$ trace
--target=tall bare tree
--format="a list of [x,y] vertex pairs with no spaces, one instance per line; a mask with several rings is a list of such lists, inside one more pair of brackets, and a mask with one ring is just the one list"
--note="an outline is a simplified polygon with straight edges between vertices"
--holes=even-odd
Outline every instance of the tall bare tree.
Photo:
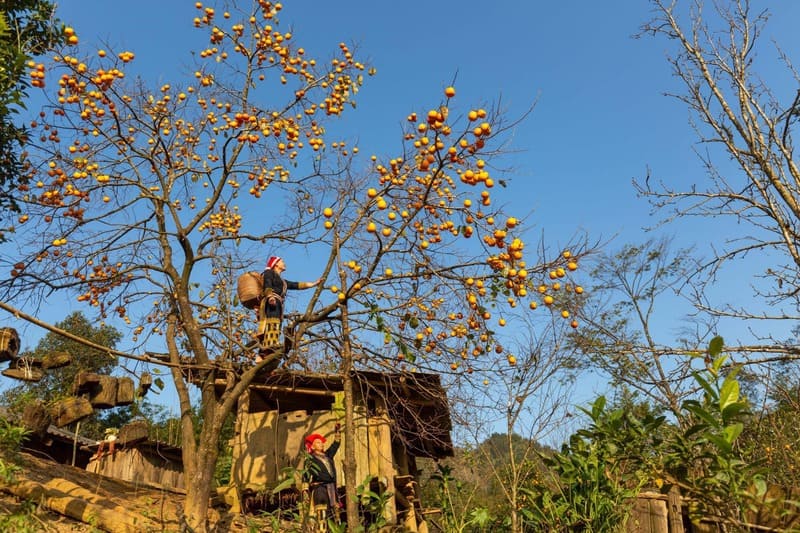
[[[713,255],[702,267],[696,279],[696,304],[700,310],[717,316],[749,320],[797,320],[800,306],[800,170],[794,157],[794,136],[800,115],[800,93],[796,88],[799,79],[788,54],[777,44],[763,39],[770,13],[747,0],[672,2],[653,0],[656,17],[643,28],[644,33],[662,37],[673,45],[670,64],[683,89],[671,94],[687,107],[699,142],[697,153],[706,169],[707,179],[684,189],[667,180],[658,182],[648,179],[636,183],[638,190],[670,220],[687,217],[728,219],[737,223],[737,231],[714,243]],[[754,301],[765,305],[737,305],[730,302],[711,302],[707,290],[724,268],[736,260],[758,256],[770,258],[770,265],[761,272],[754,272],[749,284],[753,289]],[[768,339],[764,346],[753,347],[797,356],[797,348],[777,339]]]
[[[697,262],[691,249],[673,249],[671,239],[653,239],[638,245],[626,245],[616,252],[606,252],[592,259],[591,291],[584,305],[584,326],[571,334],[570,342],[582,356],[575,363],[599,370],[610,378],[612,387],[622,387],[637,394],[659,409],[680,417],[682,403],[695,389],[690,375],[704,364],[704,354],[696,347],[705,345],[713,335],[716,324],[714,320],[688,316],[693,309],[690,300],[680,295],[690,276],[697,271]],[[668,315],[682,308],[686,310],[683,316]],[[659,335],[659,328],[668,330]]]
[[[561,431],[566,431],[566,421],[572,407],[571,397],[574,390],[573,356],[567,342],[567,332],[573,330],[564,320],[550,319],[548,323],[526,317],[515,330],[525,332],[518,335],[511,351],[513,366],[503,365],[491,370],[495,378],[485,380],[485,389],[459,410],[463,418],[461,425],[474,437],[476,445],[474,450],[481,468],[492,482],[496,494],[505,504],[509,521],[509,532],[524,532],[524,517],[520,510],[524,508],[525,490],[541,473],[544,467],[539,454],[543,449],[543,443],[557,439]],[[487,431],[503,431],[487,438]],[[490,369],[483,369],[480,376],[488,376]]]

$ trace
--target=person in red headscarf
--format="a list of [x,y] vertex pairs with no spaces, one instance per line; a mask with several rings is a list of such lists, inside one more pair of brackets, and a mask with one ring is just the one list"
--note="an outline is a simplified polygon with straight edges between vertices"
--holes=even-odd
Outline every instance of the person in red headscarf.
[[268,318],[283,318],[283,304],[287,290],[293,290],[313,288],[322,282],[321,278],[313,282],[297,282],[284,280],[281,275],[286,269],[285,261],[280,256],[270,256],[266,264],[266,267],[262,275],[265,298],[266,298],[265,315]]
[[[282,320],[284,299],[288,290],[308,289],[318,285],[322,282],[322,278],[312,282],[300,282],[284,280],[281,275],[286,269],[285,261],[280,256],[271,256],[266,263],[266,267],[262,274],[263,288],[263,312],[259,310],[259,319],[278,319]],[[261,346],[256,358],[257,362],[273,353],[272,347]],[[290,351],[292,344],[290,335],[284,334],[284,355]],[[274,361],[276,368],[279,361]]]
[[306,478],[309,482],[309,488],[313,502],[318,505],[327,505],[329,515],[337,519],[340,506],[337,490],[337,475],[333,459],[340,446],[340,426],[337,422],[334,431],[334,442],[325,450],[326,438],[318,433],[309,434],[305,439],[306,455],[300,469],[305,471]]

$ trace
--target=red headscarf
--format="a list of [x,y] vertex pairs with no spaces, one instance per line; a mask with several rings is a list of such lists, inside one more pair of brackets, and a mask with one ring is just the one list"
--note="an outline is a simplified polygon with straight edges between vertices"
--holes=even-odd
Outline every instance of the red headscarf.
[[312,451],[312,446],[315,440],[321,440],[324,444],[326,441],[325,437],[319,434],[315,433],[308,435],[305,439],[305,444],[306,448],[309,453]]
[[266,268],[268,269],[272,269],[281,259],[281,257],[277,256],[270,256],[266,264]]

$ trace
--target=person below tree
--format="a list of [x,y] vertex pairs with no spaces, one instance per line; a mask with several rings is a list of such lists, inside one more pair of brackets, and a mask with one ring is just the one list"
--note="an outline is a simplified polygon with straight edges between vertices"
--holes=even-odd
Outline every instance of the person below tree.
[[337,490],[337,475],[333,459],[340,446],[340,425],[336,424],[334,432],[334,441],[326,451],[325,448],[326,438],[316,433],[308,435],[305,439],[305,443],[307,454],[305,461],[301,468],[305,470],[309,485],[312,501],[316,505],[326,505],[328,513],[337,520],[340,507]]
[[[280,256],[271,256],[266,263],[266,267],[262,274],[264,303],[262,307],[263,311],[259,310],[259,321],[269,319],[278,321],[278,330],[280,330],[280,324],[283,318],[284,302],[287,290],[300,290],[314,287],[323,282],[321,278],[313,282],[300,282],[284,280],[281,275],[286,269],[285,261]],[[273,353],[271,348],[262,344],[259,354],[259,359]],[[284,354],[288,352],[291,347],[291,342],[288,335],[285,335]],[[261,330],[260,334],[264,336],[265,332]]]

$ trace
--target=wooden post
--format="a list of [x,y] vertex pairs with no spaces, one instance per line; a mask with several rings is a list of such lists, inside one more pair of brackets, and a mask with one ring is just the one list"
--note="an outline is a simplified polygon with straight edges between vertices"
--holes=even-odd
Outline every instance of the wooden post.
[[397,500],[404,509],[404,517],[402,525],[405,531],[418,532],[416,506],[417,494],[414,477],[409,475],[395,477],[394,482]]
[[[370,446],[371,444],[370,456],[374,455],[375,473],[384,490],[394,492],[393,481],[397,473],[394,467],[391,433],[391,422],[384,401],[380,398],[375,398],[376,406],[376,416],[370,419],[371,431]],[[387,503],[384,512],[384,518],[391,524],[397,524],[397,507],[395,498],[391,498]]]
[[684,533],[681,497],[678,487],[673,485],[670,489],[667,495],[667,506],[669,526],[669,533]]

